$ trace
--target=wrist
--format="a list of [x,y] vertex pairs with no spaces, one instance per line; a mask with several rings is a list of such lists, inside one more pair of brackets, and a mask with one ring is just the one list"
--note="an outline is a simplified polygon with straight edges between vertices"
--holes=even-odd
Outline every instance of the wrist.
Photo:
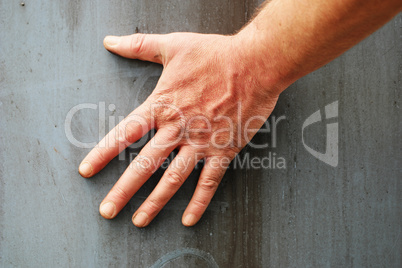
[[234,46],[237,51],[241,62],[244,63],[261,85],[263,87],[267,90],[271,90],[278,94],[280,93],[297,80],[297,75],[299,67],[289,59],[282,49],[277,47],[278,40],[271,40],[270,33],[263,29],[260,29],[255,20],[243,28],[240,32],[233,36],[234,40]]

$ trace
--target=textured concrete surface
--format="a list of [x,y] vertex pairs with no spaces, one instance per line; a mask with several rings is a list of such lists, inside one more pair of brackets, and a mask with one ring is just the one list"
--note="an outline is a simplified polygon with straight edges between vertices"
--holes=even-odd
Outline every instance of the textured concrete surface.
[[[72,118],[72,133],[79,141],[96,142],[103,132],[138,105],[152,90],[161,72],[161,67],[153,64],[122,59],[105,51],[102,46],[102,38],[108,34],[128,34],[138,31],[148,33],[165,33],[175,31],[230,33],[242,27],[259,1],[150,0],[124,1],[57,1],[27,0],[23,6],[20,1],[0,0],[0,267],[237,267],[401,267],[401,189],[401,160],[402,16],[397,17],[369,38],[333,62],[295,83],[281,97],[273,115],[277,118],[285,116],[277,125],[276,145],[272,144],[272,136],[262,133],[253,140],[257,143],[270,142],[270,149],[244,149],[241,156],[284,158],[287,169],[270,168],[259,169],[231,167],[201,222],[191,229],[181,225],[181,216],[192,194],[200,169],[196,170],[177,194],[149,227],[139,230],[131,224],[131,215],[151,191],[163,172],[159,170],[113,221],[104,220],[98,213],[98,205],[129,163],[129,155],[138,150],[128,149],[122,156],[125,160],[114,159],[100,174],[89,180],[82,179],[77,172],[78,165],[89,150],[75,147],[66,137],[64,123],[69,110],[78,104],[91,103],[97,109],[83,109]],[[339,116],[328,123],[339,122],[339,162],[335,168],[314,158],[302,144],[302,124],[311,114],[337,100],[339,104]],[[312,126],[305,131],[305,143],[315,150],[325,151],[326,121]]]

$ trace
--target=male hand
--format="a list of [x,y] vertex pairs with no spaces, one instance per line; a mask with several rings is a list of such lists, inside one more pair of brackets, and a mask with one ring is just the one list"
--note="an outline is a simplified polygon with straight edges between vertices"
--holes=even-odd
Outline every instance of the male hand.
[[167,169],[154,190],[133,215],[133,223],[138,227],[147,226],[182,185],[200,159],[204,159],[205,163],[193,196],[182,217],[182,221],[185,226],[191,226],[198,222],[211,200],[230,162],[251,139],[272,112],[279,94],[277,88],[267,86],[255,75],[261,73],[260,59],[249,56],[248,48],[239,36],[208,35],[189,33],[175,33],[164,35],[153,35],[137,34],[120,37],[109,36],[105,38],[104,45],[109,51],[127,58],[144,60],[163,64],[164,70],[156,87],[148,99],[120,123],[86,156],[78,170],[83,177],[91,177],[102,169],[127,146],[137,141],[153,127],[157,130],[155,136],[145,146],[119,179],[100,205],[100,214],[107,219],[113,219],[174,149],[178,149],[178,153]]

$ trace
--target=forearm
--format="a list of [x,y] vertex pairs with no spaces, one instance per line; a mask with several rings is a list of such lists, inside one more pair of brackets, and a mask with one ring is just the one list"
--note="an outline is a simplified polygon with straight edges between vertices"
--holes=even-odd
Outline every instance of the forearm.
[[264,87],[275,85],[280,92],[298,79],[331,61],[379,28],[402,10],[402,2],[398,0],[375,1],[353,0],[274,0],[265,4],[256,18],[235,36],[241,46],[245,48],[242,52],[245,59],[255,66],[254,72]]

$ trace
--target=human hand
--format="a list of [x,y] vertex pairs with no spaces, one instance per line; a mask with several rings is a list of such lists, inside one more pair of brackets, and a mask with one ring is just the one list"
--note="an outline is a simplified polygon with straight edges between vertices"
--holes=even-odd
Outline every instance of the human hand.
[[276,103],[280,90],[274,85],[270,86],[258,77],[261,72],[258,56],[250,57],[244,42],[239,36],[208,35],[191,33],[174,33],[165,35],[154,35],[136,34],[129,36],[105,38],[104,45],[110,51],[123,57],[155,62],[164,65],[164,70],[154,91],[143,103],[104,137],[100,142],[85,158],[78,169],[82,177],[91,177],[102,169],[116,156],[129,145],[139,139],[154,127],[157,131],[155,136],[148,142],[126,170],[102,202],[100,208],[101,215],[108,219],[114,218],[174,149],[178,149],[178,153],[167,169],[154,190],[133,215],[133,223],[138,227],[147,226],[182,185],[200,159],[204,159],[205,163],[193,196],[182,217],[182,223],[186,226],[191,226],[198,222],[212,198],[230,162],[251,139],[270,115]]

